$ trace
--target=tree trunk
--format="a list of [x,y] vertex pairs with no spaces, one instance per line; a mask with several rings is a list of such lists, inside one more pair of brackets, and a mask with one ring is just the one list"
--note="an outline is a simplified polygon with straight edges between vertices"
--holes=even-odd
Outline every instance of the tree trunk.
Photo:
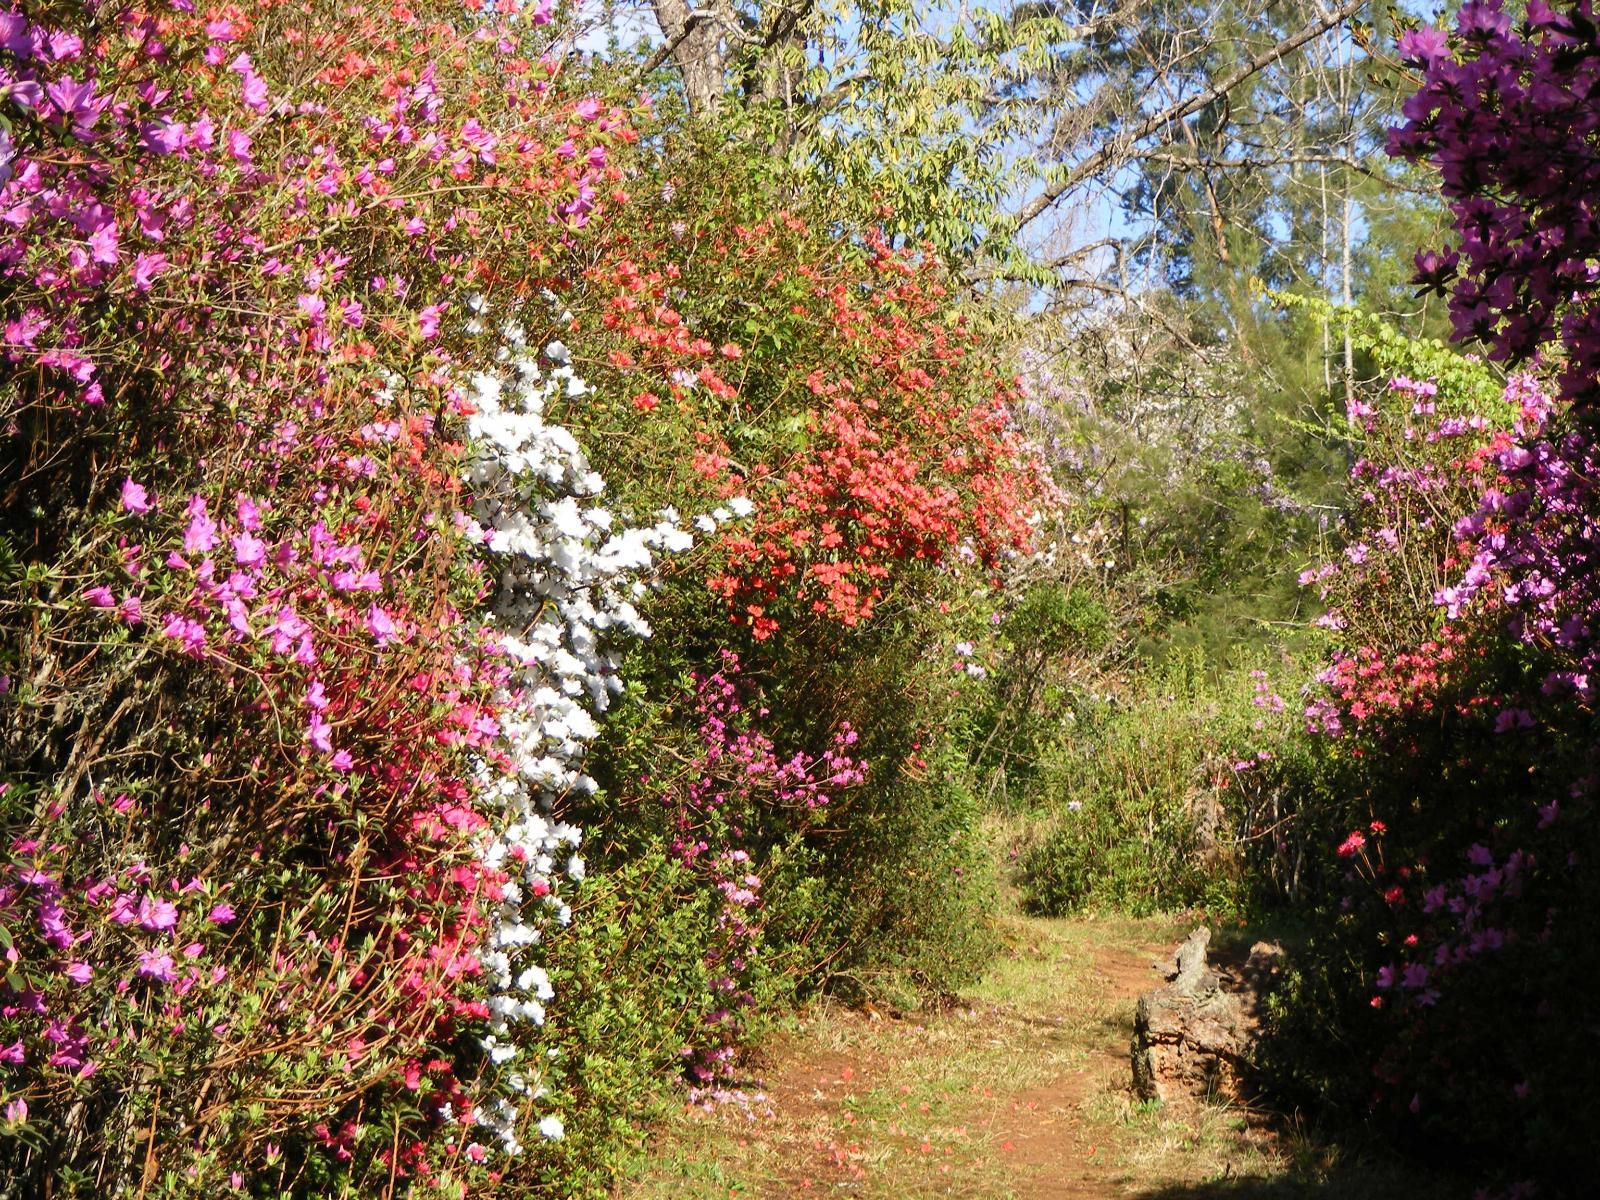
[[735,17],[726,10],[725,0],[715,0],[705,7],[691,10],[685,0],[652,0],[653,12],[666,38],[665,57],[670,58],[682,79],[688,108],[696,116],[710,116],[719,108],[724,85],[726,21]]

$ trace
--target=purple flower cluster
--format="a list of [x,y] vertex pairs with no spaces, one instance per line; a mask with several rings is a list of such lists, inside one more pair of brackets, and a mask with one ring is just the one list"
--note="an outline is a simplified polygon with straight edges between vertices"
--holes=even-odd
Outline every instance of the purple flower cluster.
[[[1577,429],[1551,436],[1524,438],[1499,451],[1494,461],[1499,473],[1495,485],[1486,490],[1476,511],[1456,523],[1453,533],[1468,549],[1471,557],[1460,577],[1434,597],[1453,620],[1476,600],[1504,612],[1509,634],[1532,649],[1554,650],[1555,662],[1542,687],[1546,698],[1574,698],[1585,706],[1593,700],[1600,675],[1600,527],[1594,518],[1600,507],[1600,451],[1590,433]],[[1544,415],[1535,389],[1525,411],[1524,429],[1537,430]],[[1523,724],[1508,709],[1500,715],[1507,729]]]
[[1417,282],[1442,294],[1448,290],[1456,337],[1490,341],[1492,358],[1514,363],[1530,360],[1548,343],[1559,341],[1566,350],[1561,395],[1587,405],[1600,399],[1600,150],[1600,37],[1590,0],[1559,13],[1541,0],[1530,0],[1523,21],[1515,22],[1498,0],[1472,0],[1459,10],[1453,40],[1434,28],[1410,32],[1400,39],[1401,55],[1425,74],[1422,88],[1403,106],[1404,123],[1390,133],[1390,154],[1434,162],[1455,219],[1456,248],[1417,256]]
[[[207,936],[236,919],[231,905],[213,902],[215,887],[198,878],[161,880],[143,860],[112,871],[85,875],[70,866],[77,845],[21,837],[8,844],[12,866],[0,879],[0,927],[7,929],[4,979],[0,981],[0,1019],[12,1040],[0,1046],[0,1080],[27,1066],[42,1072],[45,1080],[87,1079],[101,1068],[95,1051],[158,1028],[171,1035],[204,1020],[204,1000],[187,999],[192,991],[217,986],[227,978],[227,968],[208,960]],[[109,800],[97,793],[97,802],[109,814],[130,814],[136,807],[125,794]],[[22,1100],[20,1114],[7,1119],[25,1119],[28,1105]],[[68,981],[69,987],[52,986],[51,976]]]
[[[274,93],[259,63],[239,47],[246,34],[235,20],[207,20],[193,88],[170,85],[177,55],[157,20],[130,9],[108,20],[107,36],[134,51],[113,70],[87,49],[81,35],[28,18],[26,11],[0,11],[0,278],[11,295],[0,341],[0,357],[26,370],[39,369],[62,397],[97,408],[116,392],[105,366],[126,351],[93,316],[110,300],[147,315],[150,364],[163,373],[175,365],[166,343],[175,334],[189,341],[226,322],[219,314],[205,315],[199,296],[232,296],[243,268],[297,292],[298,324],[273,319],[254,332],[319,353],[332,352],[339,332],[373,325],[373,302],[405,309],[406,279],[348,280],[343,294],[332,293],[351,257],[331,252],[307,268],[286,227],[332,228],[374,211],[392,211],[396,230],[425,245],[418,257],[438,259],[445,236],[472,225],[459,211],[405,199],[408,172],[440,173],[421,195],[449,192],[443,178],[461,182],[543,151],[537,140],[487,129],[477,117],[447,124],[433,63],[395,91],[386,120],[372,115],[360,122],[366,146],[321,142],[313,152],[269,156],[267,131],[324,117],[327,110]],[[571,109],[585,127],[562,142],[552,163],[572,186],[554,198],[548,221],[570,230],[586,226],[603,194],[608,150],[593,139],[614,128],[616,120],[591,97]],[[425,341],[438,337],[443,303],[415,311],[416,330]],[[173,180],[186,173],[214,193],[203,200]],[[540,71],[554,75],[555,60],[544,59]],[[539,78],[530,89],[542,94],[550,82]]]
[[749,988],[750,956],[760,934],[759,908],[761,883],[747,851],[733,844],[744,836],[746,824],[762,809],[816,810],[827,805],[836,793],[864,782],[868,765],[849,754],[859,735],[846,723],[836,731],[831,746],[818,756],[799,752],[786,759],[779,756],[771,739],[750,724],[769,714],[765,707],[748,708],[741,696],[740,663],[737,654],[724,650],[721,671],[697,679],[696,708],[702,750],[695,765],[698,776],[683,789],[669,791],[664,800],[676,808],[673,853],[683,865],[702,872],[721,899],[706,957],[716,1007],[706,1018],[700,1039],[683,1050],[687,1073],[695,1085],[695,1098],[705,1103],[738,1097],[724,1085],[743,1030],[739,1013],[755,1001]]

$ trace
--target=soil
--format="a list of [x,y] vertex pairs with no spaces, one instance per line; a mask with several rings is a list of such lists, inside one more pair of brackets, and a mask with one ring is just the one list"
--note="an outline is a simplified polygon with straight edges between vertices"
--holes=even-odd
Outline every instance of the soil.
[[[1124,1021],[1100,1021],[1084,1062],[1041,1085],[1014,1092],[990,1088],[967,1102],[967,1118],[1003,1156],[1006,1194],[1020,1200],[1099,1200],[1117,1191],[1121,1171],[1084,1111],[1093,1097],[1128,1089],[1128,1029]],[[886,1054],[866,1052],[822,1052],[806,1037],[790,1037],[770,1047],[759,1070],[775,1121],[799,1130],[833,1129],[850,1124],[849,1099],[894,1084],[896,1060]],[[865,1175],[861,1166],[870,1156],[861,1143],[824,1138],[791,1139],[778,1134],[779,1141],[798,1141],[803,1155],[761,1194],[771,1200],[848,1189]],[[1059,1036],[1067,1020],[1016,1012],[1003,1005],[970,1004],[931,1019],[902,1018],[895,1022],[908,1043],[923,1041],[939,1022],[991,1020],[1006,1027],[1006,1054],[1021,1057]],[[1150,964],[1171,948],[1151,942],[1135,948],[1107,948],[1096,951],[1093,973],[1103,984],[1102,1003],[1130,1014],[1138,995],[1160,981]],[[861,1042],[882,1042],[884,1015],[846,1011],[830,1019],[863,1027],[855,1031]],[[993,1195],[985,1190],[966,1191],[959,1177],[952,1179],[948,1195]]]
[[[1011,1187],[1019,1200],[1070,1199],[1106,1196],[1118,1172],[1110,1155],[1104,1153],[1094,1130],[1082,1119],[1086,1103],[1095,1095],[1129,1086],[1128,1037],[1120,1026],[1105,1025],[1103,1044],[1094,1046],[1084,1067],[1023,1094],[1007,1111],[1001,1135],[1017,1147],[1011,1159],[1015,1174]],[[1134,953],[1121,950],[1103,950],[1096,955],[1095,974],[1106,982],[1106,996],[1131,1008],[1138,995],[1158,981],[1150,963],[1165,947],[1149,945]]]

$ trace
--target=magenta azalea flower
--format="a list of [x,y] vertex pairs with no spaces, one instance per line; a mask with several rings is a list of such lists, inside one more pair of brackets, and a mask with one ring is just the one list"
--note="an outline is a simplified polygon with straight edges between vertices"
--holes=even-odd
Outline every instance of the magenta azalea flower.
[[162,982],[171,982],[176,978],[175,963],[170,954],[162,949],[140,951],[137,962],[136,973],[141,976]]
[[130,477],[124,480],[121,491],[121,502],[124,510],[137,515],[141,515],[150,511],[151,506],[146,489]]
[[169,901],[156,899],[146,896],[141,900],[138,911],[138,919],[141,926],[152,931],[161,931],[173,929],[177,922],[178,913],[175,905]]
[[397,627],[387,612],[380,606],[373,604],[369,609],[366,620],[367,626],[381,648],[399,637]]

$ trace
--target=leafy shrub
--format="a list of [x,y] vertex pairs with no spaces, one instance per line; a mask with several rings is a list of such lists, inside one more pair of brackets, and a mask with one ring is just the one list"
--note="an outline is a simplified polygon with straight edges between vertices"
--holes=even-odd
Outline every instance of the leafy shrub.
[[998,893],[992,854],[985,843],[981,807],[971,792],[960,746],[946,739],[912,754],[892,788],[872,810],[859,811],[850,822],[851,838],[836,850],[838,880],[830,942],[845,952],[825,968],[831,982],[910,1004],[920,997],[948,995],[976,981],[1000,946],[991,921]]
[[1117,633],[1103,590],[1081,581],[1068,583],[1041,580],[1015,588],[1020,594],[993,615],[995,623],[987,637],[980,635],[961,661],[978,665],[984,683],[970,717],[973,767],[991,782],[991,794],[1002,788],[1008,806],[1026,807],[1038,784],[1041,765],[1057,741],[1073,732],[1062,727],[1062,708],[1071,706],[1088,680],[1098,678],[1098,666]]
[[[591,499],[601,485],[566,431],[542,422],[541,405],[574,382],[565,351],[527,342],[545,303],[481,256],[513,230],[534,230],[527,274],[559,255],[596,210],[609,155],[634,137],[623,112],[552,87],[553,65],[520,56],[517,41],[445,4],[359,12],[314,2],[200,14],[164,5],[48,5],[2,15],[11,127],[3,188],[15,235],[0,256],[8,319],[4,356],[4,603],[5,747],[0,816],[12,857],[0,898],[12,970],[3,987],[4,1172],[17,1188],[211,1195],[232,1188],[314,1195],[384,1185],[494,1188],[498,1160],[561,1135],[560,1100],[542,1091],[535,1042],[552,989],[527,947],[568,918],[579,833],[548,810],[581,777],[575,765],[608,690],[608,633],[636,629],[618,588],[677,532],[602,526]],[[468,316],[495,310],[496,335]]]
[[867,764],[866,779],[817,808],[762,801],[729,818],[762,886],[760,955],[797,987],[833,984],[948,989],[982,965],[989,889],[912,883],[977,874],[977,814],[947,751],[954,701],[945,653],[960,599],[1028,541],[1038,472],[1006,416],[1014,386],[977,314],[958,302],[947,271],[927,253],[892,250],[869,232],[842,243],[833,210],[815,199],[773,186],[768,169],[705,139],[679,133],[692,166],[637,183],[671,201],[608,227],[607,256],[586,271],[573,303],[587,343],[605,346],[601,393],[574,404],[568,418],[597,434],[624,426],[642,433],[612,443],[630,506],[707,512],[699,545],[664,572],[646,607],[657,636],[634,651],[624,669],[641,689],[613,718],[595,768],[606,795],[595,815],[619,847],[671,841],[661,797],[690,786],[680,767],[700,755],[690,696],[728,649],[737,653],[745,716],[781,759],[824,754],[837,731],[853,730],[852,756]]
[[[1244,902],[1241,859],[1252,830],[1232,785],[1235,772],[1272,758],[1281,733],[1283,703],[1267,685],[1262,671],[1209,678],[1194,656],[1146,676],[1124,694],[1078,705],[1070,712],[1070,734],[1059,743],[1039,775],[1038,802],[1050,823],[1046,837],[1025,851],[1020,862],[1024,901],[1031,910],[1058,916],[1082,908],[1106,907],[1141,914],[1199,904],[1226,910]],[[1237,759],[1246,744],[1252,747],[1248,764]]]
[[[1387,439],[1367,476],[1362,559],[1336,588],[1341,644],[1310,717],[1333,740],[1323,758],[1330,812],[1345,819],[1329,836],[1320,934],[1279,1014],[1284,1080],[1356,1108],[1374,1104],[1412,1138],[1471,1155],[1495,1174],[1574,1188],[1584,1176],[1583,1072],[1560,1047],[1561,1030],[1584,1019],[1586,983],[1600,967],[1580,913],[1594,905],[1593,720],[1588,694],[1592,600],[1591,422],[1558,414],[1547,431],[1548,402],[1533,379],[1514,379],[1497,411],[1467,404],[1468,414],[1430,421],[1434,408],[1464,398],[1457,380],[1429,369],[1422,383],[1396,380],[1413,401],[1414,446]],[[1494,3],[1462,9],[1455,41],[1435,29],[1405,36],[1401,50],[1422,72],[1422,87],[1390,141],[1397,152],[1439,161],[1443,191],[1465,236],[1461,249],[1417,255],[1418,283],[1449,294],[1456,335],[1490,341],[1496,359],[1522,361],[1557,339],[1564,344],[1562,394],[1583,402],[1595,396],[1595,309],[1586,292],[1557,283],[1593,242],[1592,224],[1577,209],[1596,166],[1580,75],[1591,73],[1595,28],[1587,12],[1531,11],[1520,26]],[[1503,148],[1482,171],[1460,169],[1488,144]],[[1457,447],[1430,457],[1416,448]]]
[[532,1193],[591,1198],[612,1195],[615,1178],[644,1144],[644,1126],[667,1105],[681,1103],[682,1095],[663,1090],[663,1081],[675,1079],[683,1064],[683,1050],[700,1038],[712,985],[704,952],[707,932],[715,922],[715,898],[689,870],[659,851],[624,857],[611,855],[601,844],[591,848],[591,859],[612,865],[590,876],[574,905],[574,932],[550,941],[545,964],[559,1001],[559,1020],[552,1021],[547,1041],[550,1062],[547,1087],[567,1100],[564,1139],[548,1146],[514,1177]]
[[[968,790],[962,756],[940,720],[947,678],[924,648],[930,635],[926,627],[873,624],[851,630],[850,639],[822,661],[797,659],[805,651],[783,635],[755,643],[740,658],[741,736],[769,740],[779,762],[812,757],[817,730],[849,731],[849,756],[865,764],[865,779],[845,788],[827,788],[827,803],[815,805],[724,790],[717,821],[751,857],[751,869],[761,880],[760,935],[754,948],[772,996],[833,985],[857,994],[892,992],[908,1004],[918,992],[948,992],[975,977],[994,948],[987,924],[994,896],[980,833],[979,809]],[[609,793],[626,799],[605,825],[610,836],[631,847],[680,837],[670,814],[692,780],[682,773],[699,755],[684,738],[683,706],[692,694],[692,683],[676,693],[668,685],[618,712],[596,766]],[[644,678],[643,646],[629,666]],[[767,664],[772,675],[757,675],[752,662]],[[894,688],[901,704],[880,703]]]

